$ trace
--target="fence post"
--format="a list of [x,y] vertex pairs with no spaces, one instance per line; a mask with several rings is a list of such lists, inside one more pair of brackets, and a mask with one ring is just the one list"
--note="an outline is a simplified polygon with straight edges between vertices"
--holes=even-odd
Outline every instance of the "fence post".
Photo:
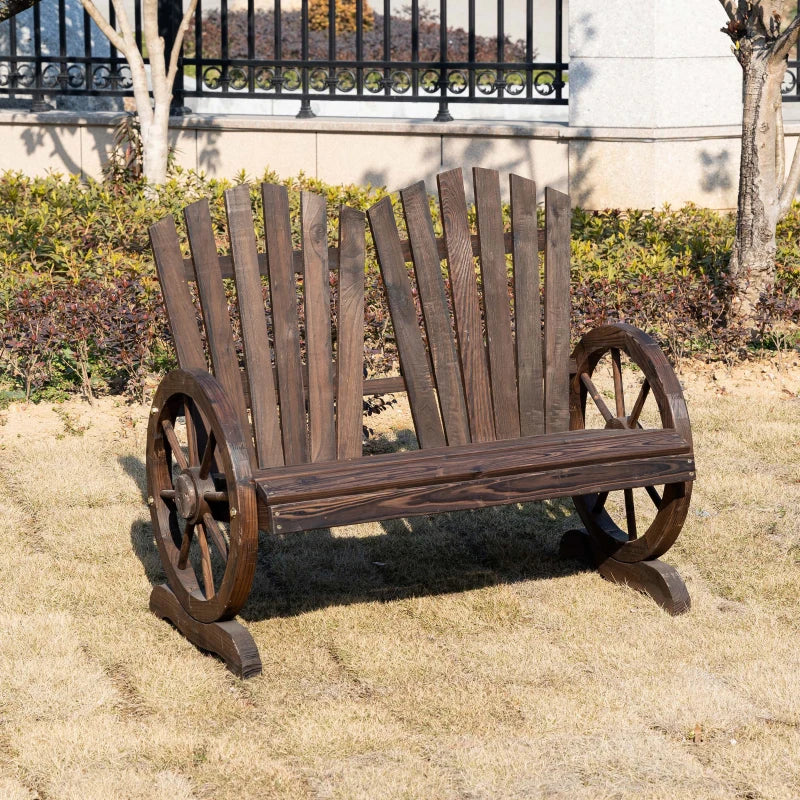
[[[158,0],[158,17],[159,35],[163,37],[165,49],[165,59],[168,67],[170,55],[176,38],[183,14],[183,3],[178,0]],[[191,111],[184,106],[183,67],[182,49],[178,63],[178,67],[173,90],[170,114],[174,116],[181,116]]]

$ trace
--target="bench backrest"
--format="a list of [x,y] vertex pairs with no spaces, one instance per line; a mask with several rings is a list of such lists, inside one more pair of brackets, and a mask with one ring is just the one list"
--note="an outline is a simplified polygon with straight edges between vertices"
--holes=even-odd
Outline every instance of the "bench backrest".
[[[293,252],[288,193],[285,186],[264,183],[261,188],[265,225],[266,253],[258,253],[248,185],[241,185],[224,193],[232,255],[219,256],[207,200],[201,200],[183,209],[192,258],[184,260],[174,220],[168,216],[150,228],[150,237],[180,368],[211,370],[222,385],[243,430],[251,434],[250,457],[254,466],[267,467],[361,456],[362,428],[365,221],[363,213],[346,207],[340,208],[338,248],[328,249],[326,199],[310,192],[301,193],[301,250]],[[246,372],[240,370],[223,279],[234,278]],[[337,323],[337,358],[334,365],[331,324],[330,267],[338,268],[336,309]],[[190,283],[196,280],[207,349],[198,326]],[[262,274],[267,277],[270,315],[266,313]]]
[[[539,249],[535,182],[511,174],[511,235],[504,235],[499,173],[491,169],[473,169],[477,235],[472,237],[461,169],[444,172],[437,177],[444,242],[436,240],[425,186],[420,182],[400,191],[413,266],[413,277],[405,265],[407,259],[388,197],[367,211],[386,290],[414,423],[420,447],[434,447],[563,431],[569,428],[568,398],[570,329],[569,277],[570,204],[568,196],[548,188],[545,192],[545,254],[544,331],[541,322]],[[511,254],[511,281],[505,254]],[[421,300],[419,315],[415,295]]]

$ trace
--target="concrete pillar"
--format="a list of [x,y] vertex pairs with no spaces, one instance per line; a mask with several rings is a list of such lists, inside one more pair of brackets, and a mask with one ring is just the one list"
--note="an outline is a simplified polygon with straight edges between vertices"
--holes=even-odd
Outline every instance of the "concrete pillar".
[[[741,125],[741,69],[730,51],[730,40],[720,30],[727,18],[717,0],[603,0],[569,0],[569,120],[573,142],[570,155],[571,184],[577,200],[583,204],[656,206],[706,196],[710,207],[734,206],[739,162],[736,128]],[[614,174],[618,191],[607,193],[602,186]],[[718,133],[711,141],[697,142],[701,127],[704,135]]]

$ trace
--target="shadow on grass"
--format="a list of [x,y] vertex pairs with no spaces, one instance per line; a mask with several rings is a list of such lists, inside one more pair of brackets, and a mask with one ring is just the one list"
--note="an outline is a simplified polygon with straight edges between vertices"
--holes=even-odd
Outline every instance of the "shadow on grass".
[[[568,575],[584,569],[580,564],[558,557],[558,543],[563,532],[578,523],[571,501],[564,499],[538,503],[493,507],[476,510],[390,520],[347,529],[322,529],[290,534],[260,533],[257,566],[250,598],[239,616],[245,620],[258,620],[278,616],[292,616],[324,607],[374,601],[387,602],[408,597],[467,591],[493,585]],[[137,522],[131,528],[131,543],[152,585],[165,581],[150,523]],[[120,458],[120,463],[137,482],[146,503],[143,463],[138,458]]]

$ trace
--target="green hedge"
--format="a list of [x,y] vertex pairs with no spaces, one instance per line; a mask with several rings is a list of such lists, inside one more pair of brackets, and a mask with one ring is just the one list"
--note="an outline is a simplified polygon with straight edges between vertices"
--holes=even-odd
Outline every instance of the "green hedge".
[[[79,390],[86,395],[123,391],[142,398],[155,377],[173,364],[173,356],[148,242],[147,227],[167,213],[179,218],[183,205],[208,196],[220,250],[227,251],[222,192],[235,182],[215,180],[175,167],[170,182],[152,193],[136,182],[87,182],[55,175],[33,179],[14,172],[0,173],[0,319],[3,335],[0,345],[0,390],[7,396],[52,397]],[[653,333],[675,357],[738,358],[747,352],[752,333],[728,323],[725,311],[732,293],[725,272],[734,235],[733,217],[688,205],[680,210],[574,212],[572,226],[573,336],[608,318],[625,319]],[[773,296],[761,310],[762,345],[791,345],[796,339],[800,305],[800,207],[796,206],[779,227],[778,279]],[[374,371],[384,371],[396,358],[391,327],[374,258],[367,263],[367,346]],[[297,224],[300,189],[326,194],[331,219],[331,243],[335,243],[335,216],[339,203],[364,210],[387,193],[383,188],[329,185],[302,175],[288,180],[293,221]],[[264,235],[257,194],[258,181],[252,181],[257,233]],[[278,176],[269,172],[260,179],[276,181]]]

